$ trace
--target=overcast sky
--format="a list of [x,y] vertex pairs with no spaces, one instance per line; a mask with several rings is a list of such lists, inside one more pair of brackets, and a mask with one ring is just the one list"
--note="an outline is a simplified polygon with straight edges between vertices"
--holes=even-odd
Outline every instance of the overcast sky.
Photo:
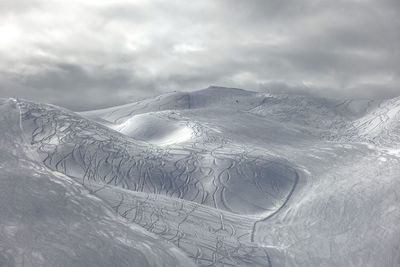
[[380,98],[400,95],[400,0],[336,0],[332,1],[304,0],[205,0],[197,1],[173,0],[0,0],[0,97],[19,97],[58,104],[76,110],[86,110],[123,103],[173,90],[195,90],[215,85],[256,90],[309,91],[313,93],[331,96]]

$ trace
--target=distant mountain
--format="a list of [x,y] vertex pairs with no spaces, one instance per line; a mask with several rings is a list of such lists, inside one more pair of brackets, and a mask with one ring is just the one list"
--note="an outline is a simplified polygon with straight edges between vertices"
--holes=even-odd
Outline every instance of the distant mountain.
[[397,204],[400,185],[400,158],[399,121],[400,99],[376,100],[358,100],[328,99],[290,94],[269,94],[222,87],[210,87],[203,90],[187,93],[175,92],[121,106],[80,113],[75,113],[59,107],[22,100],[6,99],[0,101],[1,158],[0,169],[2,176],[0,214],[0,222],[0,263],[14,264],[24,255],[32,266],[53,266],[59,259],[63,266],[247,266],[396,266],[398,260],[400,208]]

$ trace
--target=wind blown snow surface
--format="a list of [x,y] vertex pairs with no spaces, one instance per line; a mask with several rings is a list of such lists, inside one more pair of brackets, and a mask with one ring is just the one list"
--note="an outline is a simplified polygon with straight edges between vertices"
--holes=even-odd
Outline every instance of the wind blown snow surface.
[[0,266],[328,266],[400,266],[400,209],[399,205],[400,175],[400,98],[385,100],[335,100],[296,95],[257,93],[239,89],[212,87],[192,93],[171,93],[122,106],[78,114],[55,106],[14,99],[0,100],[0,200]]

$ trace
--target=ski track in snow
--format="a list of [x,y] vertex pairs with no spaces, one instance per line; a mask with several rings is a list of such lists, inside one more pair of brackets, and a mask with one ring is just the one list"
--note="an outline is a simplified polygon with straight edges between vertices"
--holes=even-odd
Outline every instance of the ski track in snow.
[[[66,175],[82,185],[125,220],[167,240],[186,253],[197,266],[394,266],[400,262],[395,252],[400,245],[398,238],[400,231],[394,223],[400,216],[396,203],[399,186],[398,176],[399,124],[400,99],[379,101],[321,99],[304,96],[259,94],[238,89],[210,88],[192,93],[173,93],[114,108],[77,114],[54,106],[14,100],[21,114],[17,125],[21,128],[26,154],[31,160],[49,169]],[[375,231],[380,231],[382,235],[376,236]]]

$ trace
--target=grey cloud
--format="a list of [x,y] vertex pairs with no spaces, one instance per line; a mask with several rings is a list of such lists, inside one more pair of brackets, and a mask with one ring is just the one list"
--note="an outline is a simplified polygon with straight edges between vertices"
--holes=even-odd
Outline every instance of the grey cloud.
[[0,87],[4,93],[8,94],[7,97],[11,96],[32,99],[37,101],[48,102],[68,107],[74,110],[87,110],[115,105],[130,101],[145,96],[149,96],[146,90],[154,91],[152,84],[135,77],[134,73],[125,69],[113,68],[108,68],[103,66],[93,67],[89,70],[85,70],[82,66],[74,64],[51,62],[46,62],[47,66],[45,71],[32,75],[14,75],[10,78],[7,74],[0,75]]
[[0,14],[5,13],[23,13],[31,10],[40,8],[42,5],[42,0],[15,0],[11,1],[1,1],[0,4]]
[[[100,5],[82,4],[78,1],[59,1],[67,8],[73,5],[77,8],[64,14],[62,6],[57,8],[43,2],[39,6],[43,13],[60,12],[60,18],[50,17],[48,24],[35,23],[40,18],[32,18],[23,13],[30,5],[23,0],[7,0],[5,5],[8,10],[13,10],[14,20],[27,36],[17,40],[23,49],[13,51],[13,46],[0,51],[0,59],[11,64],[11,71],[6,64],[0,65],[0,82],[19,89],[11,90],[0,87],[0,98],[14,95],[51,102],[79,110],[107,106],[171,90],[195,90],[212,84],[258,90],[273,86],[280,89],[298,92],[308,91],[313,94],[379,98],[400,95],[400,46],[400,3],[395,0],[374,1],[370,0],[306,1],[284,0],[252,0],[246,1],[232,0],[187,2],[158,0],[133,2],[128,1],[110,2]],[[76,10],[80,12],[73,23]],[[30,35],[37,32],[43,35]],[[26,74],[25,69],[33,70]]]

